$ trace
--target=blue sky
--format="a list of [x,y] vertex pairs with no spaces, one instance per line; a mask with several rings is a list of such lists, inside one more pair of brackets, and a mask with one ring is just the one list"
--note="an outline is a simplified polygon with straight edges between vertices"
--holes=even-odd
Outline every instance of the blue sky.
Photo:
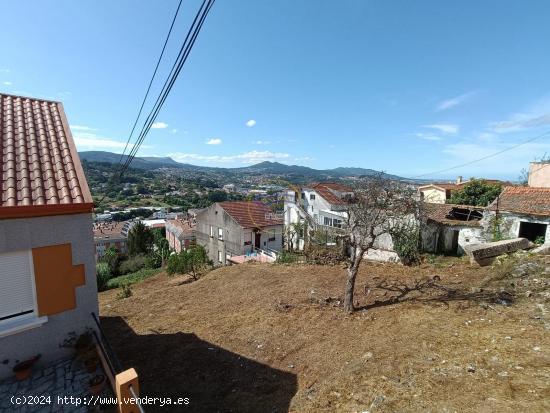
[[[211,166],[241,166],[265,160],[323,168],[353,166],[378,169],[409,177],[446,168],[496,152],[550,129],[550,33],[548,1],[369,1],[217,0],[188,61],[139,154],[171,156],[178,161]],[[79,150],[121,151],[131,128],[178,1],[103,1],[13,1],[0,2],[0,91],[63,100]],[[549,136],[488,160],[431,177],[478,176],[515,179],[528,162],[550,152]],[[185,0],[154,90],[159,90],[199,1]]]

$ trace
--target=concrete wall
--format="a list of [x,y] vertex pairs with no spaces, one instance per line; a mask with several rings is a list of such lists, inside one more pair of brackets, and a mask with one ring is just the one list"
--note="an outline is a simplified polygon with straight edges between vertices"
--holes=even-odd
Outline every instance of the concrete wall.
[[446,201],[446,191],[436,188],[430,187],[419,190],[422,195],[421,195],[424,202],[433,203],[437,203],[444,204]]
[[98,313],[98,307],[93,235],[91,214],[69,215],[20,219],[0,220],[0,253],[12,252],[46,246],[70,243],[72,248],[73,264],[84,264],[85,270],[85,285],[75,288],[77,308],[58,314],[48,316],[48,321],[42,326],[0,338],[0,352],[2,360],[9,359],[9,365],[0,364],[0,379],[13,374],[11,370],[16,360],[25,360],[39,353],[43,355],[38,364],[43,365],[58,358],[69,355],[71,351],[58,347],[67,337],[69,332],[82,333],[87,327],[96,328],[90,312]]
[[[444,225],[432,222],[423,225],[421,230],[422,246],[423,251],[433,253],[464,254],[464,248],[466,245],[482,243],[486,242],[485,234],[482,227],[474,227],[457,225],[453,226]],[[453,241],[455,236],[454,232],[458,232],[458,243],[455,251]]]
[[[197,243],[205,247],[208,253],[209,258],[213,261],[215,265],[222,264],[226,264],[226,255],[244,255],[244,243],[243,230],[227,212],[217,204],[214,204],[197,214],[197,224],[196,233]],[[218,240],[218,230],[220,227],[223,231],[223,240]],[[222,262],[219,261],[218,253],[220,250],[222,254]],[[212,237],[210,230],[212,226]]]
[[531,162],[529,168],[528,186],[532,187],[550,187],[550,162]]
[[[510,238],[510,239],[519,237],[520,223],[523,222],[546,224],[547,226],[545,237],[545,244],[550,244],[550,217],[543,217],[526,215],[503,212],[499,212],[499,216],[502,221],[500,227],[501,232],[504,238]],[[485,228],[485,231],[488,241],[492,240],[492,235],[493,229],[492,224],[492,220],[495,216],[495,212],[486,212],[482,221]]]

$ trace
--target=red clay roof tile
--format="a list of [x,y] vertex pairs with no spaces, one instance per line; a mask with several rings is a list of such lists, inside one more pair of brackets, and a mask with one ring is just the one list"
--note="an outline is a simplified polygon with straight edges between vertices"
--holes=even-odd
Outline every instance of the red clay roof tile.
[[489,207],[490,210],[494,211],[498,208],[499,211],[506,212],[513,212],[522,214],[544,216],[550,216],[550,188],[524,187],[518,186],[512,187],[505,187],[500,195]]
[[[58,213],[65,213],[91,211],[93,202],[61,103],[25,97],[0,94],[0,218],[32,216],[41,214],[40,209],[47,210],[47,215],[56,213],[55,205],[63,205]],[[18,208],[25,207],[25,212]]]
[[245,201],[225,201],[218,204],[243,228],[258,228],[276,225],[283,225],[283,220],[277,217],[269,207],[259,202]]

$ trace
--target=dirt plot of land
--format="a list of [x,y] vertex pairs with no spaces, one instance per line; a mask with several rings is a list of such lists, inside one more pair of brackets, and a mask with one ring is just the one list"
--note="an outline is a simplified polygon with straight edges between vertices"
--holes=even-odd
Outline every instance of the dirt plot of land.
[[[116,299],[116,290],[100,293],[100,309],[103,325],[124,366],[137,368],[143,394],[155,396],[190,397],[191,405],[183,407],[147,407],[147,411],[326,412],[509,411],[535,412],[550,411],[550,324],[546,312],[549,262],[544,261],[532,275],[521,274],[515,279],[501,279],[496,284],[486,281],[494,277],[491,267],[477,268],[460,259],[448,259],[437,263],[408,268],[393,264],[366,263],[361,269],[357,284],[357,304],[365,309],[346,316],[339,303],[344,285],[345,270],[339,267],[301,265],[247,264],[215,270],[196,282],[184,283],[162,274],[133,287],[133,295],[126,299]],[[418,279],[429,280],[445,288],[430,288],[395,299],[401,293],[372,287],[393,279],[410,286]],[[503,289],[514,294],[513,304],[508,306],[507,295],[492,294]]]

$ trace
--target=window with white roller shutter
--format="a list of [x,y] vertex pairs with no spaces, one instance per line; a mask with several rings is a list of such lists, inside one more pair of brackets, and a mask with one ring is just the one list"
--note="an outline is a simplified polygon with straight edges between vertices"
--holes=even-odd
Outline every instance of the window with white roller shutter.
[[16,320],[23,316],[36,315],[36,305],[32,258],[31,250],[0,254],[0,330],[2,325],[8,322]]

